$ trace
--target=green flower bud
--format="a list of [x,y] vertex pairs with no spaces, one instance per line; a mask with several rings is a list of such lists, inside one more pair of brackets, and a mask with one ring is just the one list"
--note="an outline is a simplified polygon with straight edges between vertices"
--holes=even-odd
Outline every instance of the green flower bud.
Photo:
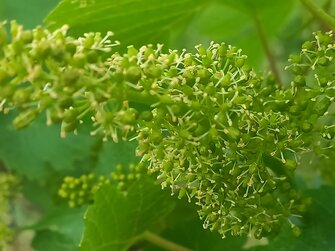
[[23,43],[28,44],[32,42],[33,40],[33,35],[32,31],[26,30],[28,31],[23,31],[20,38],[23,42]]
[[183,188],[179,190],[178,198],[181,199],[184,197],[185,197],[186,193],[186,189]]
[[286,159],[285,167],[289,169],[290,170],[295,170],[297,166],[297,162],[293,160],[288,159],[287,161]]
[[289,59],[290,62],[299,64],[301,62],[301,58],[300,55],[291,55],[290,54]]
[[35,58],[39,59],[44,59],[48,57],[50,55],[51,51],[51,47],[49,42],[44,40],[40,42],[36,45],[35,51],[34,49],[34,54]]
[[156,145],[157,145],[161,142],[163,138],[160,132],[154,131],[156,132],[154,132],[149,136],[150,142],[151,142]]
[[131,46],[126,47],[128,48],[127,53],[130,57],[136,57],[138,54],[138,50],[131,45]]
[[238,50],[238,48],[234,47],[232,47],[228,49],[226,55],[226,57],[230,59],[234,58]]
[[79,79],[81,75],[79,71],[75,69],[69,69],[62,74],[62,78],[64,85],[70,86],[76,84]]
[[330,99],[324,98],[323,99],[316,103],[313,110],[314,110],[317,115],[322,116],[326,113],[331,103]]
[[135,84],[141,79],[142,73],[141,69],[139,67],[135,66],[132,66],[127,69],[126,78],[126,80],[134,84]]
[[69,123],[73,123],[71,122],[77,121],[78,111],[75,109],[69,109],[64,112],[63,117],[64,122]]
[[305,86],[306,84],[305,78],[301,75],[297,75],[296,77],[295,75],[294,81],[295,85],[299,87]]
[[307,50],[314,50],[315,48],[315,44],[314,43],[310,41],[307,41],[303,43],[302,48],[302,49]]
[[19,129],[27,127],[37,116],[38,115],[38,111],[36,110],[27,110],[29,111],[21,112],[13,121],[13,125],[17,128]]
[[66,43],[65,48],[66,52],[70,54],[70,56],[72,56],[76,53],[77,49],[77,46],[73,43]]
[[186,67],[194,65],[193,64],[193,59],[191,55],[189,54],[187,54],[184,58],[184,66]]
[[65,52],[64,48],[58,47],[54,48],[52,48],[50,53],[52,58],[56,61],[59,62],[63,62],[63,59],[64,61],[66,54],[65,56]]
[[230,74],[226,74],[223,78],[222,82],[221,82],[224,87],[226,87],[230,85],[231,83],[231,75]]
[[237,68],[241,68],[244,64],[245,62],[245,58],[237,58],[235,61],[235,65]]
[[72,58],[72,62],[73,66],[80,68],[84,68],[84,67],[86,63],[86,58],[84,54],[82,53],[76,53]]
[[303,132],[307,133],[311,131],[313,129],[313,125],[309,122],[307,121],[305,121],[303,122],[301,127]]
[[237,141],[240,137],[240,132],[237,128],[231,127],[227,127],[229,128],[224,129],[224,131],[228,138],[232,140]]
[[172,66],[169,70],[167,75],[172,78],[177,76],[179,71],[177,67]]
[[135,109],[131,108],[125,111],[122,111],[118,112],[117,116],[121,123],[122,123],[126,125],[134,125],[136,118],[137,120],[138,113]]
[[207,69],[198,69],[200,70],[196,71],[196,76],[200,78],[200,79],[203,83],[207,83],[211,75]]
[[295,225],[293,226],[292,227],[292,232],[294,236],[299,237],[301,234],[301,232],[300,228]]
[[294,105],[289,108],[289,113],[296,116],[300,114],[301,112],[301,107],[298,105]]
[[321,57],[320,59],[319,57],[318,64],[322,66],[326,66],[329,65],[330,62],[329,59],[328,59],[325,57]]
[[161,65],[154,65],[156,66],[151,66],[147,68],[144,69],[145,75],[146,73],[148,77],[154,78],[158,78],[162,75],[163,69]]
[[210,67],[212,65],[213,61],[209,56],[204,56],[202,59],[202,64],[206,67]]
[[13,101],[19,104],[20,105],[26,104],[27,102],[30,98],[30,94],[28,90],[24,89],[20,89],[16,91],[15,92],[13,96]]

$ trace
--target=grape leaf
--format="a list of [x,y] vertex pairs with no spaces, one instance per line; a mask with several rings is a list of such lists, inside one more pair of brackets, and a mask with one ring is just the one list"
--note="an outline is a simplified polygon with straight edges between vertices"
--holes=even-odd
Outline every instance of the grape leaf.
[[[208,229],[204,229],[201,221],[196,211],[197,207],[193,204],[189,203],[185,200],[178,200],[174,211],[168,216],[166,228],[160,235],[169,240],[191,249],[194,251],[222,251],[226,250],[241,251],[243,246],[246,241],[246,237],[227,236],[224,240],[217,231],[212,232]],[[144,249],[146,251],[164,251],[164,249],[160,249],[152,245]]]
[[28,28],[32,28],[41,23],[46,14],[53,9],[60,0],[47,0],[49,1],[41,0],[24,0],[26,1],[18,0],[0,0],[0,19],[6,20],[12,20],[14,19],[23,24]]
[[37,251],[60,251],[58,250],[67,251],[71,251],[76,250],[76,245],[70,238],[65,235],[55,231],[49,230],[40,230],[35,233],[35,237],[32,242],[32,247]]
[[124,141],[120,141],[116,143],[112,141],[102,142],[101,148],[99,149],[96,164],[95,170],[94,172],[98,175],[109,176],[111,172],[118,164],[122,164],[126,167],[130,164],[137,164],[140,159],[136,156],[135,151],[137,145],[137,141],[130,142]]
[[36,230],[51,230],[56,231],[67,236],[71,236],[71,239],[73,239],[74,243],[78,244],[81,238],[83,227],[83,216],[85,211],[85,207],[79,208],[69,208],[66,206],[58,206],[49,211],[37,224],[35,224],[32,228]]
[[279,235],[270,240],[269,245],[250,249],[250,251],[270,251],[274,250],[279,251],[333,251],[335,246],[335,236],[334,232],[335,220],[335,200],[333,199],[335,196],[335,188],[324,186],[319,189],[314,190],[310,190],[308,194],[313,198],[313,204],[305,218],[304,224],[301,228],[301,235],[298,237],[293,236],[291,229],[287,226],[281,230]]
[[254,66],[261,64],[265,54],[255,24],[255,17],[258,18],[263,29],[270,46],[275,53],[277,44],[280,40],[280,33],[289,18],[294,8],[294,1],[286,0],[276,0],[272,1],[262,0],[257,1],[243,0],[219,0],[207,6],[193,21],[189,26],[184,34],[186,47],[192,47],[196,44],[200,43],[207,44],[211,41],[230,43],[243,49],[243,52],[248,56],[250,64]]
[[72,170],[77,162],[86,160],[90,155],[91,150],[90,147],[94,142],[94,138],[84,133],[77,135],[69,135],[64,139],[60,138],[60,129],[57,125],[46,127],[44,118],[41,118],[36,121],[28,128],[19,131],[14,128],[11,123],[13,117],[9,115],[4,116],[0,114],[0,129],[2,133],[0,135],[0,160],[2,160],[7,168],[17,171],[20,174],[32,179],[38,179],[43,180],[47,175],[50,168],[56,171],[68,170]]
[[89,31],[98,31],[104,33],[108,31],[113,31],[115,35],[114,39],[121,41],[121,44],[125,46],[131,44],[138,46],[149,43],[167,43],[170,32],[188,22],[196,12],[207,2],[203,0],[172,0],[168,1],[154,0],[115,0],[83,1],[63,0],[51,13],[46,19],[50,28],[54,28],[59,27],[66,23],[70,25],[72,34],[79,35]]
[[28,228],[36,231],[32,244],[36,251],[48,251],[59,250],[72,251],[77,249],[81,236],[83,228],[83,218],[84,208],[72,209],[65,207],[57,207],[48,212],[38,223]]
[[80,245],[80,251],[124,251],[135,243],[140,234],[149,229],[166,215],[172,211],[174,204],[170,198],[170,195],[162,191],[160,187],[156,185],[150,179],[143,179],[132,184],[128,189],[126,194],[112,186],[106,186],[101,188],[95,195],[95,203],[89,207],[84,218],[85,225],[83,239]]

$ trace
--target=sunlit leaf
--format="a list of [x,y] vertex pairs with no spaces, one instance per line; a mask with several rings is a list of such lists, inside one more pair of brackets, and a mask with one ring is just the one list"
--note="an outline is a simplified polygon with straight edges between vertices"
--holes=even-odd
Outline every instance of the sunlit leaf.
[[206,1],[200,0],[172,0],[168,1],[154,0],[111,0],[85,1],[84,5],[79,1],[63,0],[60,4],[48,17],[46,21],[51,28],[59,27],[66,23],[70,25],[72,34],[78,35],[90,31],[98,31],[104,33],[108,31],[113,31],[115,35],[114,39],[118,40],[125,46],[132,44],[138,46],[149,43],[164,43],[168,42],[170,32],[178,27],[187,23],[194,14],[202,8]]
[[163,192],[160,187],[156,185],[149,179],[145,179],[133,183],[128,189],[126,194],[112,186],[105,186],[96,193],[94,205],[90,206],[85,216],[85,226],[83,239],[80,245],[80,251],[125,251],[136,242],[139,235],[145,231],[152,228],[154,224],[170,213],[174,206],[169,194]]

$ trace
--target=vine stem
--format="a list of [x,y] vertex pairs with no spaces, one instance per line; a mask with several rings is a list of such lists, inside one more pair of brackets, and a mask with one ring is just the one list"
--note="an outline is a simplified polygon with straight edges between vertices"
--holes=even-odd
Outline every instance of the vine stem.
[[168,251],[192,251],[191,249],[187,248],[175,243],[161,237],[149,231],[145,231],[141,236],[141,239],[147,240],[148,241]]
[[253,13],[252,16],[261,42],[263,48],[269,63],[271,70],[279,84],[281,84],[281,80],[279,72],[276,64],[276,60],[274,56],[271,51],[269,43],[263,27],[257,15],[257,13]]
[[331,16],[327,13],[321,8],[317,5],[311,0],[300,0],[300,1],[313,15],[330,28],[334,30],[335,28],[335,18]]
[[159,101],[159,98],[145,93],[143,92],[136,91],[130,90],[128,90],[127,95],[127,99],[130,101],[147,105],[151,105]]

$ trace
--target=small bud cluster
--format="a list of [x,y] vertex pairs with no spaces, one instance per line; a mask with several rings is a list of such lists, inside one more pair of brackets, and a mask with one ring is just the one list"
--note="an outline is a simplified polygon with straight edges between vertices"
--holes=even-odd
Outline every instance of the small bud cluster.
[[120,165],[117,165],[115,170],[111,173],[111,179],[110,177],[111,182],[116,184],[117,188],[121,190],[121,191],[125,191],[129,186],[132,182],[139,180],[143,177],[148,175],[147,170],[142,164],[130,164],[127,169],[122,165],[118,164]]
[[61,186],[57,194],[62,198],[68,201],[68,205],[72,208],[93,203],[94,193],[102,186],[111,184],[116,185],[117,188],[123,191],[134,181],[139,180],[144,173],[144,169],[139,165],[135,165],[131,164],[127,169],[122,165],[118,165],[115,170],[112,172],[110,177],[101,176],[97,176],[93,173],[86,175],[82,175],[77,178],[70,176],[65,177]]
[[93,202],[93,194],[99,187],[101,185],[108,183],[109,181],[102,176],[98,178],[93,174],[83,175],[78,178],[73,177],[69,176],[65,177],[61,186],[58,191],[58,195],[62,198],[67,200],[69,207],[73,208],[83,206],[81,205],[89,204]]
[[[294,171],[297,165],[299,152],[318,149],[334,149],[334,124],[326,124],[324,118],[334,100],[333,53],[334,44],[331,34],[318,33],[316,41],[305,44],[301,56],[291,56],[291,68],[296,75],[291,88],[283,89],[277,87],[271,75],[265,77],[257,75],[246,63],[246,56],[236,47],[212,43],[207,47],[198,45],[195,53],[172,50],[164,53],[161,45],[154,46],[150,45],[137,49],[131,46],[123,55],[110,52],[111,41],[99,34],[91,33],[77,39],[67,36],[65,28],[51,32],[43,28],[27,31],[13,22],[11,41],[3,35],[0,41],[0,99],[2,109],[7,112],[15,107],[20,113],[13,123],[18,127],[25,127],[41,112],[46,110],[49,124],[60,121],[62,125],[62,135],[75,130],[87,118],[92,119],[92,134],[102,134],[106,140],[112,138],[115,142],[120,138],[138,140],[137,154],[142,157],[141,164],[146,164],[150,173],[155,173],[163,188],[167,187],[180,198],[185,197],[199,206],[199,215],[203,219],[205,228],[218,231],[224,236],[228,233],[235,235],[254,232],[257,239],[276,230],[283,221],[294,215],[300,215],[308,204],[294,186]],[[90,202],[97,185],[97,178],[86,176],[78,178],[66,178],[60,192],[61,196],[70,200],[70,207]],[[114,178],[122,185],[126,176],[115,173]],[[308,73],[315,71],[314,77]],[[321,142],[322,136],[327,142]]]
[[[315,40],[311,41],[307,41],[302,45],[302,49],[300,55],[291,55],[289,60],[291,64],[288,67],[293,73],[295,77],[291,84],[296,97],[295,101],[290,110],[293,120],[296,125],[301,127],[301,131],[308,133],[309,137],[305,136],[305,142],[307,142],[317,155],[324,157],[335,156],[335,115],[334,111],[335,91],[335,79],[334,75],[335,67],[335,46],[332,32],[323,33],[321,32],[314,32]],[[327,165],[319,165],[321,172],[327,180],[331,177]]]
[[10,228],[9,227],[11,220],[9,215],[10,207],[10,201],[15,197],[18,192],[19,188],[19,181],[16,176],[6,173],[0,173],[0,250],[2,246],[2,245],[12,239],[12,232]]

